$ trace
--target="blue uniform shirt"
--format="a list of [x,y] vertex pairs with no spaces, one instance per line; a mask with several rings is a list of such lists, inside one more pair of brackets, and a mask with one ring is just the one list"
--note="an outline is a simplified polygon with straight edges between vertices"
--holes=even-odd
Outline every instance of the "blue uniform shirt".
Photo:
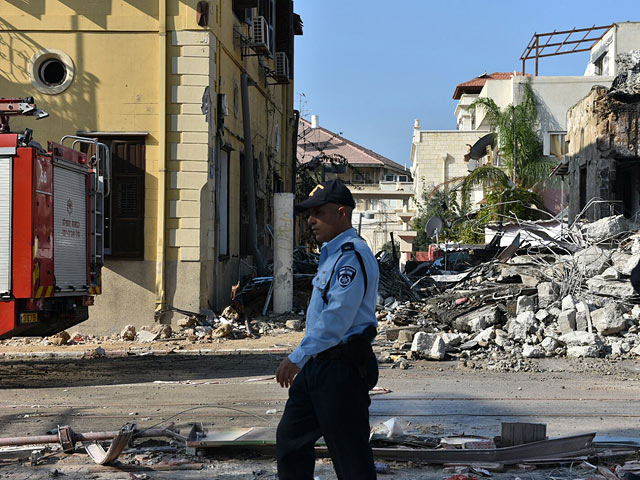
[[[290,361],[302,368],[310,357],[347,340],[352,335],[362,333],[369,324],[377,327],[375,312],[377,299],[379,275],[378,264],[370,249],[363,240],[359,238],[355,230],[350,228],[322,245],[318,272],[313,280],[313,290],[306,316],[306,327],[305,336],[300,344],[289,356]],[[342,245],[350,241],[360,254],[366,269],[367,287],[365,293],[365,281],[360,262],[353,251],[342,252]],[[326,293],[326,303],[322,295],[329,281],[329,288]]]

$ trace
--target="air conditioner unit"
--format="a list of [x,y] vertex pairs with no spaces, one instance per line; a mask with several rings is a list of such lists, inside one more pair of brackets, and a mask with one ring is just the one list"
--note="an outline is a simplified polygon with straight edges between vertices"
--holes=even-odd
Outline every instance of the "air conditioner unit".
[[275,80],[279,83],[289,83],[289,63],[288,58],[285,52],[275,52],[275,71],[273,76]]
[[269,32],[268,25],[265,18],[261,16],[257,16],[253,18],[253,22],[251,28],[252,33],[251,40],[251,46],[257,54],[268,54],[270,50],[269,45]]

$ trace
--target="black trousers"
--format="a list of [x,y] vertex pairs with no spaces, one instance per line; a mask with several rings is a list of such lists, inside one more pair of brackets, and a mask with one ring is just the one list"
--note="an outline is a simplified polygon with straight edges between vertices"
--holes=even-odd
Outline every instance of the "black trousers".
[[277,452],[278,474],[280,480],[313,480],[315,461],[314,443],[323,435],[339,480],[367,480],[376,479],[373,456],[369,441],[370,430],[368,408],[370,404],[369,391],[378,381],[378,367],[375,355],[371,351],[367,355],[364,377],[355,365],[343,358],[327,359],[318,357],[310,359],[296,377],[291,387],[284,413],[277,430]]

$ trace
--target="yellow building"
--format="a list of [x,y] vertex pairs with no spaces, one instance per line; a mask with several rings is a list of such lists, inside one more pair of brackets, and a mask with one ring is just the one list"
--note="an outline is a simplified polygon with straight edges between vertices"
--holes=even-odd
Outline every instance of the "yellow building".
[[[266,226],[272,223],[272,193],[292,190],[296,120],[293,109],[293,37],[303,32],[300,18],[294,14],[292,0],[41,0],[33,2],[0,1],[0,97],[32,97],[51,117],[34,124],[29,118],[12,121],[13,131],[34,128],[34,138],[42,144],[71,133],[98,139],[110,147],[112,156],[110,171],[111,194],[107,197],[103,290],[81,330],[109,334],[125,324],[143,325],[153,323],[154,313],[171,306],[196,313],[203,309],[221,310],[229,301],[231,286],[270,256],[271,241]],[[172,315],[159,316],[167,323]]]

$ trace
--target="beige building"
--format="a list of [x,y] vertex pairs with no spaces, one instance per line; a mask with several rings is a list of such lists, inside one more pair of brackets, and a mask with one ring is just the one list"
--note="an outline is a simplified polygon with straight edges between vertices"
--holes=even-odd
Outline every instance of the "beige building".
[[[321,173],[324,168],[324,178],[338,178],[348,184],[356,202],[353,218],[354,226],[375,253],[389,240],[391,232],[403,231],[406,227],[397,215],[412,209],[413,187],[411,172],[403,166],[373,151],[321,126],[317,115],[313,115],[312,122],[302,118],[299,123],[298,140],[298,159],[302,165],[308,165],[312,162],[318,163],[314,170]],[[343,159],[347,162],[342,173],[333,172],[336,168],[331,166],[330,158],[337,162]]]
[[[108,168],[111,187],[105,214],[105,245],[107,253],[103,270],[103,291],[91,311],[89,320],[78,328],[97,333],[112,332],[124,324],[143,325],[153,323],[155,314],[174,307],[195,312],[205,309],[221,310],[229,300],[231,286],[271,254],[271,239],[263,232],[271,221],[273,192],[292,190],[294,130],[293,111],[293,34],[301,34],[301,19],[293,13],[292,0],[101,0],[50,0],[38,2],[0,2],[0,92],[3,97],[34,96],[39,107],[49,112],[51,117],[34,125],[26,120],[12,122],[14,129],[33,127],[35,139],[42,143],[73,133],[97,139],[110,147],[113,159]],[[171,314],[158,316],[169,322]]]

